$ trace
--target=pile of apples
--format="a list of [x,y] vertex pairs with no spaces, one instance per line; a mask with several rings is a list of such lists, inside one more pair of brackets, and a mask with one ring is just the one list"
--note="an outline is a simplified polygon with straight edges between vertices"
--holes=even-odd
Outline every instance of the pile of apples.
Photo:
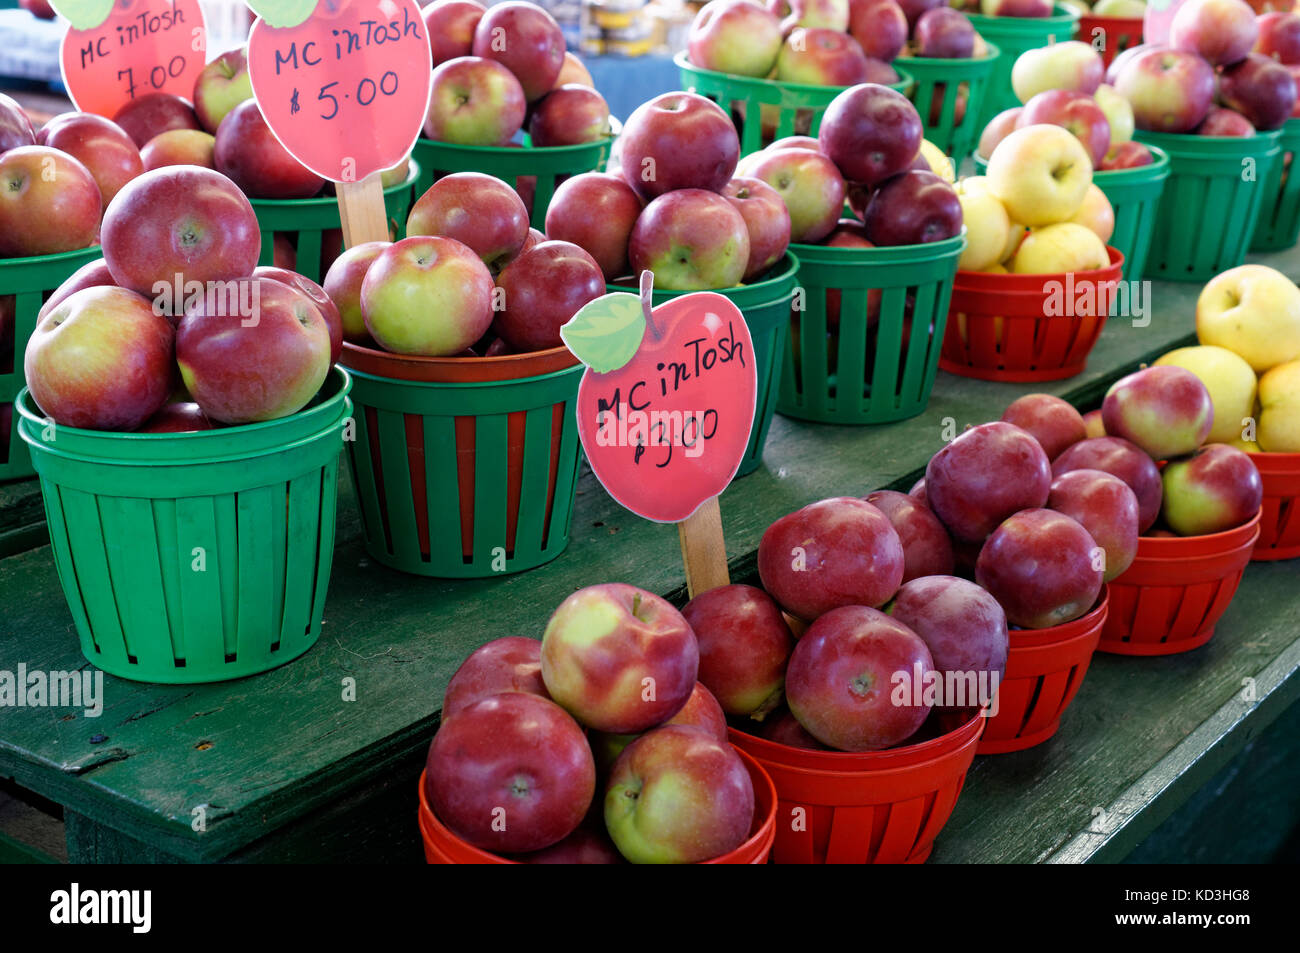
[[1227,444],[1248,452],[1300,453],[1300,289],[1284,275],[1263,265],[1244,265],[1220,274],[1206,284],[1197,301],[1196,319],[1199,345],[1175,350],[1159,358],[1155,364],[1179,366],[1197,375],[1210,393],[1215,419],[1207,441]]
[[256,217],[247,199],[231,180],[213,170],[177,165],[145,172],[128,182],[107,206],[101,231],[103,257],[80,268],[43,305],[24,357],[25,378],[38,407],[57,424],[93,430],[152,432],[186,432],[274,419],[297,412],[316,395],[341,347],[341,320],[324,289],[302,276],[276,267],[257,267],[261,243]]
[[720,702],[696,679],[705,669],[705,650],[684,615],[655,594],[624,584],[602,584],[575,591],[554,611],[541,640],[508,636],[477,649],[453,675],[444,695],[440,727],[429,748],[424,789],[433,814],[452,832],[474,846],[529,863],[689,863],[711,860],[740,846],[749,838],[756,810],[752,779],[730,743]]
[[990,155],[985,175],[962,179],[956,186],[967,231],[967,245],[958,264],[962,270],[1005,274],[1058,274],[1099,269],[1110,264],[1106,244],[1114,231],[1114,212],[1108,198],[1092,180],[1092,162],[1081,140],[1059,125],[1040,123],[1015,129],[999,142]]
[[612,132],[607,102],[594,88],[590,75],[577,57],[566,52],[562,30],[549,12],[534,4],[512,0],[486,8],[473,0],[436,0],[422,8],[433,54],[432,92],[423,132],[429,140],[469,146],[508,146],[525,124],[533,147],[578,145],[607,139]]
[[1124,51],[1111,63],[1106,78],[1131,104],[1138,129],[1212,136],[1244,136],[1278,128],[1297,112],[1297,72],[1300,65],[1300,15],[1273,11],[1258,16],[1244,0],[1190,0],[1174,14],[1167,46],[1144,44]]
[[[991,17],[1043,18],[1054,15],[1054,0],[953,0],[951,5],[956,9]],[[1063,5],[1070,6],[1066,1]]]
[[1150,165],[1154,158],[1146,145],[1132,141],[1135,124],[1134,111],[1128,100],[1111,85],[1102,82],[1107,72],[1102,58],[1089,44],[1079,41],[1069,41],[1027,51],[1018,57],[1012,69],[1013,90],[1024,105],[1005,110],[992,118],[981,135],[976,153],[987,160],[999,143],[1013,130],[1030,125],[1045,123],[1061,126],[1075,135],[1086,148],[1094,170],[1099,172]]

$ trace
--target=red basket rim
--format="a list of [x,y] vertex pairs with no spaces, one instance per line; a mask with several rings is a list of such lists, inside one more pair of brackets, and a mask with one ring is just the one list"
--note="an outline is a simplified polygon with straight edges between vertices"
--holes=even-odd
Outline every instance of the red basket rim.
[[857,753],[798,748],[778,743],[732,728],[728,729],[733,738],[742,738],[747,749],[787,769],[793,768],[804,774],[841,777],[846,775],[914,769],[938,763],[960,751],[966,744],[973,743],[982,731],[985,718],[982,712],[976,712],[970,719],[957,728],[921,743],[876,751]]
[[1300,452],[1249,452],[1248,455],[1261,473],[1284,473],[1295,472],[1300,473]]
[[1246,546],[1252,545],[1258,533],[1263,511],[1262,506],[1248,522],[1218,533],[1186,537],[1156,537],[1140,536],[1136,560],[1174,562],[1227,554]]
[[339,363],[348,368],[379,377],[428,383],[480,383],[512,380],[543,375],[573,367],[578,363],[578,358],[564,346],[526,353],[488,357],[430,357],[397,354],[344,341]]
[[[754,785],[755,809],[751,835],[740,845],[731,851],[701,863],[708,864],[753,863],[765,860],[774,841],[778,798],[774,783],[760,762],[747,752],[733,745],[733,749],[739,756],[746,768]],[[428,804],[425,789],[426,771],[422,770],[418,784],[419,807],[418,818],[422,838],[426,851],[436,851],[455,862],[458,858],[441,848],[443,844],[450,845],[454,853],[473,862],[488,864],[520,864],[521,862],[477,848],[457,836],[438,820]]]
[[1083,32],[1084,24],[1094,24],[1122,29],[1135,27],[1140,31],[1143,27],[1145,18],[1141,17],[1132,18],[1128,17],[1113,17],[1099,16],[1092,14],[1082,14],[1079,18],[1079,33]]
[[1058,625],[1040,629],[1014,629],[1009,631],[1009,649],[1039,647],[1068,641],[1086,634],[1098,625],[1108,610],[1110,598],[1110,584],[1104,582],[1098,600],[1090,610],[1080,617]]
[[1075,281],[1101,281],[1118,280],[1121,274],[1124,257],[1123,253],[1108,244],[1106,248],[1111,264],[1102,268],[1070,273],[1006,274],[958,270],[954,280],[953,290],[1004,293],[1021,293],[1042,296],[1044,282],[1051,280],[1065,281],[1067,276],[1072,274]]

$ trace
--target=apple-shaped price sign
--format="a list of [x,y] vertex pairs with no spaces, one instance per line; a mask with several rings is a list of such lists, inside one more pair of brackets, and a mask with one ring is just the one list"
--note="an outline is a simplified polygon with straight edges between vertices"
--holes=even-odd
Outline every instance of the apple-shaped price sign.
[[60,69],[70,97],[79,110],[110,117],[133,99],[151,93],[168,93],[191,99],[197,74],[203,69],[206,58],[207,36],[205,20],[198,0],[53,0],[52,7],[71,23],[60,45]]
[[736,474],[748,444],[756,406],[757,382],[752,339],[742,312],[725,296],[708,291],[678,296],[652,309],[653,272],[641,273],[640,294],[610,293],[587,304],[560,330],[563,341],[587,367],[579,386],[576,414],[583,450],[596,477],[619,504],[648,520],[678,523],[691,593],[726,584],[726,560],[716,499]]
[[432,58],[425,25],[415,0],[255,0],[250,5],[259,16],[250,33],[248,48],[249,72],[255,98],[273,134],[292,155],[318,175],[338,183],[357,182],[398,164],[410,153],[425,119],[431,88]]

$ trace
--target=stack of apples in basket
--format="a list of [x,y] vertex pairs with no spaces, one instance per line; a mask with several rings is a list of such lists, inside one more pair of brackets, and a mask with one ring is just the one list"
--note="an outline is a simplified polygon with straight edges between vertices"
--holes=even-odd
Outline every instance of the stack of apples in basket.
[[232,181],[214,171],[189,165],[147,171],[126,184],[108,205],[102,227],[103,258],[83,266],[53,293],[43,308],[25,354],[26,381],[37,404],[55,423],[84,429],[153,432],[193,431],[280,418],[300,410],[317,394],[341,345],[341,320],[326,293],[312,281],[285,269],[256,266],[261,246],[257,221],[249,202]]

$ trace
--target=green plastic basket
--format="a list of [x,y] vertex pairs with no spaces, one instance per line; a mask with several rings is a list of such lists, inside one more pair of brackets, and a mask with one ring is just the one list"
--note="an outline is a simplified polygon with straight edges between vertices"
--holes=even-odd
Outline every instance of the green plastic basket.
[[[349,445],[349,463],[360,506],[367,550],[379,563],[408,573],[444,578],[493,576],[532,568],[556,558],[568,544],[580,451],[574,405],[584,367],[564,348],[505,358],[407,358],[345,344],[342,360],[353,374],[358,439]],[[525,368],[549,357],[548,373],[467,382],[410,379],[446,369],[485,374],[515,365]]]
[[[920,245],[858,249],[807,245],[790,246],[799,261],[803,308],[792,313],[788,345],[785,350],[777,411],[786,416],[825,423],[876,424],[914,417],[926,408],[935,379],[953,282],[966,239],[964,234],[939,242]],[[878,291],[878,320],[868,320],[869,301]],[[837,327],[833,310],[836,293],[840,309]],[[910,333],[919,324],[925,333]]]
[[1226,270],[1242,264],[1259,220],[1264,197],[1270,194],[1268,184],[1273,166],[1280,162],[1280,129],[1247,137],[1217,137],[1137,131],[1135,139],[1161,149],[1169,155],[1171,172],[1163,190],[1143,278],[1179,281],[1205,281]]
[[1300,177],[1295,174],[1295,158],[1300,152],[1300,119],[1289,119],[1281,131],[1280,145],[1281,155],[1273,164],[1264,185],[1264,197],[1250,248],[1251,251],[1280,251],[1294,246],[1300,238]]
[[[816,136],[825,109],[844,88],[780,82],[774,80],[738,76],[698,68],[690,63],[686,51],[681,51],[674,58],[684,88],[713,100],[730,113],[739,133],[742,157],[762,149],[773,140],[795,135]],[[900,78],[891,88],[906,94],[913,83],[910,74],[895,61],[894,67]],[[764,111],[765,106],[769,115],[758,123],[747,122],[746,117]],[[763,128],[765,121],[770,125],[767,134]]]
[[18,435],[18,416],[13,411],[15,399],[24,386],[24,356],[27,343],[35,328],[40,308],[51,293],[78,269],[102,256],[102,249],[97,245],[89,248],[52,255],[10,259],[0,258],[0,483],[34,476],[28,449]]
[[49,425],[26,390],[19,396],[20,428],[40,477],[54,558],[85,658],[105,671],[131,680],[180,684],[220,681],[266,671],[306,653],[319,636],[333,550],[338,463],[350,407],[348,374],[336,367],[312,407],[282,420],[195,433],[123,435]]
[[534,178],[535,182],[530,211],[531,226],[543,232],[547,209],[557,187],[570,176],[604,169],[610,155],[613,139],[571,146],[531,147],[526,137],[522,148],[453,145],[421,138],[415,144],[413,155],[419,162],[422,170],[416,188],[417,200],[438,179],[447,174],[461,172],[478,172],[495,176],[519,190],[521,186],[520,179]]
[[[1170,173],[1170,159],[1160,147],[1148,146],[1153,156],[1152,164],[1135,168],[1094,172],[1093,181],[1107,197],[1111,204],[1115,220],[1114,230],[1107,244],[1118,249],[1124,256],[1122,275],[1124,280],[1141,278],[1144,269],[1159,210],[1159,201]],[[975,155],[974,162],[978,176],[986,174],[987,160]]]
[[1015,61],[1024,52],[1071,39],[1077,29],[1078,13],[1060,4],[1055,4],[1053,16],[1039,18],[966,14],[979,34],[988,42],[997,46],[1001,53],[984,96],[984,101],[977,127],[982,130],[991,118],[1006,109],[1021,105],[1012,88],[1011,75]]
[[[910,96],[921,117],[926,138],[952,158],[957,167],[972,150],[982,126],[979,121],[990,77],[995,73],[1001,54],[994,44],[988,43],[989,55],[978,59],[908,58],[902,61],[909,76],[914,80]],[[968,94],[962,117],[957,117],[958,97],[964,85]]]
[[[800,265],[795,256],[787,252],[786,256],[755,283],[717,291],[733,302],[744,315],[753,341],[757,382],[755,415],[750,440],[735,477],[747,475],[758,468],[776,404],[780,378],[780,362],[785,349],[790,316]],[[657,290],[653,290],[653,304],[657,305],[687,292]],[[637,294],[639,289],[629,284],[611,284],[608,290]]]
[[[305,199],[274,200],[253,198],[249,200],[257,217],[261,231],[261,249],[259,265],[271,265],[273,260],[275,234],[280,233],[290,235],[296,246],[296,265],[294,270],[319,284],[332,261],[342,247],[342,241],[332,255],[326,245],[325,232],[341,229],[341,216],[337,197],[328,195]],[[413,197],[413,189],[421,174],[419,164],[412,159],[406,180],[384,189],[385,210],[392,233],[401,238]]]

